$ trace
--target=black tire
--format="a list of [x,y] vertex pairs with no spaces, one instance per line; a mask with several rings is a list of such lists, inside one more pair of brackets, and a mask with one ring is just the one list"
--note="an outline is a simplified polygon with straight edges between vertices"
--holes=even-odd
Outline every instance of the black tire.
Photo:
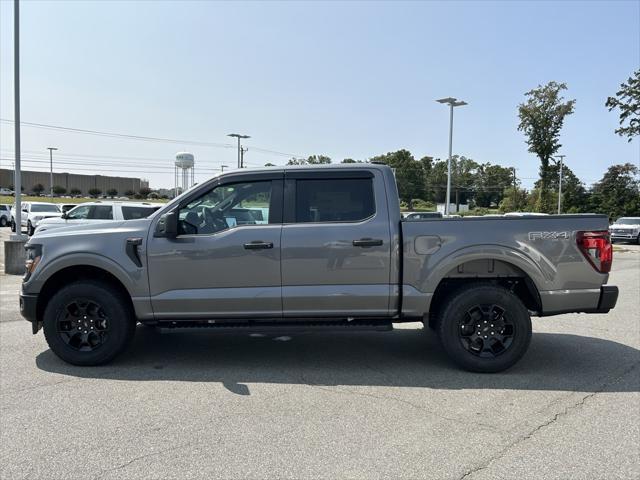
[[30,221],[28,221],[27,226],[27,232],[28,236],[32,236],[33,235],[35,230]]
[[12,217],[11,222],[11,230],[12,232],[16,232],[16,226],[15,221]]
[[4,217],[0,217],[0,227],[6,227],[8,223],[7,218],[3,216]]
[[136,325],[133,313],[120,292],[106,283],[95,281],[83,281],[70,284],[56,292],[49,301],[44,312],[43,325],[45,337],[52,351],[63,360],[73,365],[86,366],[100,365],[110,361],[127,348],[133,338]]
[[440,310],[438,326],[439,337],[444,349],[452,360],[464,369],[475,372],[490,373],[504,371],[517,363],[527,350],[530,344],[532,328],[529,312],[517,296],[504,288],[493,284],[475,283],[461,288],[452,293],[444,302]]

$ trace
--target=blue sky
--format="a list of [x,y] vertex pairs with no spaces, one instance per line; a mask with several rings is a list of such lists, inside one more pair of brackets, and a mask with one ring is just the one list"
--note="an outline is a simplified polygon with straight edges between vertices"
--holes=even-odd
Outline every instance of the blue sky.
[[[618,118],[604,107],[605,99],[640,66],[640,1],[612,2],[284,2],[89,2],[21,2],[22,121],[156,137],[228,143],[227,132],[249,133],[247,161],[251,166],[285,163],[289,157],[257,151],[254,147],[299,155],[325,154],[338,161],[346,157],[361,159],[405,147],[418,158],[424,155],[446,158],[448,145],[448,110],[434,99],[453,95],[470,103],[455,112],[454,152],[481,161],[516,167],[524,185],[532,185],[539,165],[517,130],[517,107],[528,90],[551,79],[569,84],[568,96],[577,100],[575,112],[566,122],[561,136],[567,164],[588,184],[598,180],[609,164],[640,161],[640,138],[631,143],[613,134]],[[150,179],[153,187],[172,186],[172,160],[176,151],[185,149],[196,154],[196,177],[200,182],[222,164],[236,165],[235,149],[117,139],[60,132],[24,126],[22,132],[25,168],[46,169],[46,146],[58,146],[56,170],[142,176]],[[0,114],[3,119],[13,119],[12,1],[2,0],[0,4]],[[10,167],[13,149],[12,125],[1,123],[1,166]]]

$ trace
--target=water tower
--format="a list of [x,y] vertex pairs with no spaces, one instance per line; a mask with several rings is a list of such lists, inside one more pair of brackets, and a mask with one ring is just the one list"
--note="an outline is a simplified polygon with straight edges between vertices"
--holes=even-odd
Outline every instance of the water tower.
[[175,195],[177,197],[179,188],[183,193],[194,184],[194,155],[187,152],[177,152],[174,165]]

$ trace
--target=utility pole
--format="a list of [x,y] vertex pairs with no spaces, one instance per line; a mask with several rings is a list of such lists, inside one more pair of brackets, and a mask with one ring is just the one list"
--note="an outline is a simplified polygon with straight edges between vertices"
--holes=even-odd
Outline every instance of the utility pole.
[[49,151],[50,155],[50,195],[52,199],[53,197],[53,168],[52,153],[54,150],[58,150],[57,148],[53,147],[46,147]]
[[241,147],[240,153],[241,151],[240,168],[244,168],[244,155],[248,150],[248,148],[243,147]]
[[559,158],[559,176],[558,197],[558,214],[561,214],[562,188],[562,177],[563,173],[562,171],[563,165],[563,161],[566,156],[567,155],[557,155],[557,158]]
[[229,165],[221,165],[221,172],[224,172],[224,169],[229,167],[227,166]]
[[449,155],[447,165],[447,185],[445,207],[445,215],[449,215],[451,188],[451,172],[452,150],[453,121],[453,111],[455,107],[467,105],[467,102],[451,97],[435,100],[439,103],[450,105],[450,119],[449,142]]
[[15,205],[16,240],[22,238],[21,221],[22,206],[21,205],[21,192],[22,188],[21,181],[21,152],[20,123],[20,84],[19,55],[19,0],[14,0],[14,127],[15,173],[14,185],[15,193]]
[[514,167],[512,167],[513,175],[513,187],[514,191],[513,195],[514,201],[514,208],[517,207],[517,185],[516,172],[516,168]]
[[242,154],[241,139],[245,139],[252,138],[249,136],[235,133],[231,133],[226,136],[238,138],[237,139],[238,159],[237,164],[237,168],[242,168],[241,163],[242,165]]

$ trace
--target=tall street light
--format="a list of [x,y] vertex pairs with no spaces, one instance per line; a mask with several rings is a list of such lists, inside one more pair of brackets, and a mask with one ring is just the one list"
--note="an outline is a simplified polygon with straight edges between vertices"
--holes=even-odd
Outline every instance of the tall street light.
[[229,165],[221,165],[221,172],[224,172],[224,169],[229,167],[227,166]]
[[467,102],[451,97],[436,100],[438,103],[450,105],[450,121],[449,144],[449,154],[447,166],[447,184],[445,208],[445,215],[449,215],[450,198],[451,190],[451,171],[452,149],[453,120],[453,113],[454,107],[457,107],[467,105]]
[[52,199],[53,197],[53,169],[52,152],[56,150],[59,150],[55,147],[46,147],[49,151],[50,155],[50,195]]
[[241,139],[247,139],[252,137],[249,137],[251,136],[234,133],[226,135],[228,136],[237,138],[238,152],[238,168],[242,168],[241,159]]
[[556,158],[559,158],[559,175],[558,196],[558,214],[561,214],[562,189],[563,161],[566,156],[567,155],[557,155]]

